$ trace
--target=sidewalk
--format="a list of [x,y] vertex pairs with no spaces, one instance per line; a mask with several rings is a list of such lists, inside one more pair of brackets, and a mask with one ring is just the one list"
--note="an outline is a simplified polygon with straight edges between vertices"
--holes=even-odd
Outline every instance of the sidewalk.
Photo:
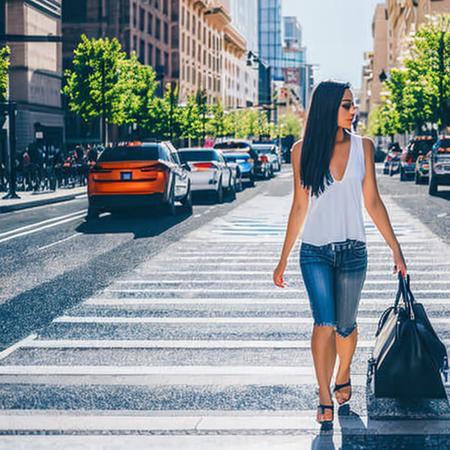
[[81,195],[86,194],[86,186],[71,188],[61,188],[56,191],[36,192],[38,193],[28,192],[17,192],[21,199],[3,199],[5,192],[0,192],[0,214],[3,213],[44,205],[62,202],[71,200]]

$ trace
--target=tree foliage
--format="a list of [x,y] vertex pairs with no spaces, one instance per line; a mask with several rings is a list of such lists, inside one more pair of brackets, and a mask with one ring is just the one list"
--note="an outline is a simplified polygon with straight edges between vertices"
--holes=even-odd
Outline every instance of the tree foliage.
[[369,133],[374,134],[393,135],[414,130],[418,132],[424,129],[427,123],[437,123],[442,129],[450,124],[450,15],[444,14],[430,17],[426,23],[421,26],[411,40],[404,62],[404,67],[391,70],[390,77],[382,84],[386,94],[382,99],[382,104],[374,110],[369,118]]
[[6,102],[8,95],[8,71],[10,63],[9,58],[10,54],[10,50],[8,46],[0,48],[0,102]]
[[124,93],[129,92],[131,87],[129,83],[130,79],[126,70],[128,66],[125,62],[126,54],[121,50],[121,45],[117,39],[102,38],[98,39],[89,39],[82,34],[81,41],[75,50],[71,69],[66,70],[66,83],[62,92],[67,95],[70,109],[86,121],[99,117],[105,118],[108,122],[119,125],[126,122],[125,103]]

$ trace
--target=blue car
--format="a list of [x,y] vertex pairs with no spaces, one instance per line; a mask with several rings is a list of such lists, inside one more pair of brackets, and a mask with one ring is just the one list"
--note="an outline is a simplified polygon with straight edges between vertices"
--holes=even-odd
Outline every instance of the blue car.
[[250,186],[254,186],[256,177],[255,165],[258,161],[258,155],[248,142],[242,141],[225,141],[227,142],[215,143],[214,148],[221,151],[228,165],[236,165],[236,170],[243,181],[248,181]]

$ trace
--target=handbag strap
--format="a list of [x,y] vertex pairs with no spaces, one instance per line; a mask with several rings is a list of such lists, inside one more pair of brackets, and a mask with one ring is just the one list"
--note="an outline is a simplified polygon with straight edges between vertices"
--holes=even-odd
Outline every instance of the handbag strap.
[[408,273],[404,278],[401,272],[398,272],[399,285],[395,301],[394,308],[397,312],[400,299],[401,297],[409,316],[412,318],[414,317],[413,306],[415,300],[410,288],[410,278]]

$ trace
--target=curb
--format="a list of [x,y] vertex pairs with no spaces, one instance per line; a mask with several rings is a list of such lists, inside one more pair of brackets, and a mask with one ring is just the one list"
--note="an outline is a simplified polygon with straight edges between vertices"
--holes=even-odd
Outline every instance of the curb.
[[75,193],[53,198],[42,199],[29,201],[26,202],[9,205],[0,206],[0,214],[15,211],[41,206],[53,204],[67,201],[75,199],[78,195],[84,195],[84,193]]

